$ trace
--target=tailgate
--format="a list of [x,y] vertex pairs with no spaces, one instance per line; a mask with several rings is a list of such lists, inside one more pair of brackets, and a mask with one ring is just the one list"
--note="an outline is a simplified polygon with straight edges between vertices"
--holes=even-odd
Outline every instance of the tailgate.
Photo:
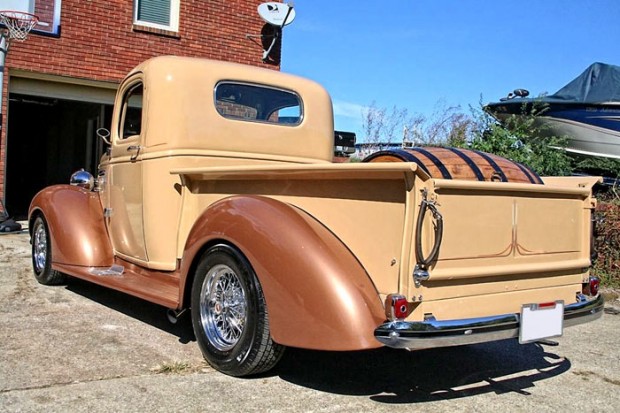
[[522,273],[545,272],[589,267],[590,223],[593,202],[591,198],[591,186],[560,186],[435,180],[433,191],[436,196],[437,207],[443,217],[444,228],[440,252],[432,274],[434,280]]
[[[420,319],[430,313],[442,320],[519,312],[522,304],[561,300],[568,304],[575,301],[576,293],[581,292],[581,283],[588,275],[590,259],[591,214],[596,202],[591,198],[591,189],[594,182],[582,181],[568,178],[544,185],[448,180],[431,180],[425,183],[429,196],[442,216],[443,235],[437,259],[430,266],[427,280],[410,284],[408,295],[418,301],[413,317]],[[425,253],[431,250],[435,241],[431,214],[427,214],[422,235],[422,249]]]

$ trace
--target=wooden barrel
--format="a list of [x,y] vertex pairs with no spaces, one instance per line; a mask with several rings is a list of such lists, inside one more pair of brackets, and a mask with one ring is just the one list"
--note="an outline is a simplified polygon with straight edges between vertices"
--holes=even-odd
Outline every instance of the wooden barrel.
[[543,184],[540,176],[528,167],[524,165],[496,155],[474,150],[448,147],[413,147],[404,149],[390,150],[376,152],[365,158],[362,162],[414,162],[425,172],[433,178],[507,182],[520,183]]

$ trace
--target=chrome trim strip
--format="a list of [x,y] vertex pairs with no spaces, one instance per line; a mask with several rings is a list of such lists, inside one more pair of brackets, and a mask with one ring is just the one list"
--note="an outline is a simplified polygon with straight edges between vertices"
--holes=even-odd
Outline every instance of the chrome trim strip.
[[[505,314],[496,316],[453,320],[439,320],[431,319],[419,322],[395,321],[386,322],[378,327],[374,333],[376,339],[388,347],[413,350],[471,344],[519,337],[520,314]],[[564,327],[572,326],[594,320],[602,316],[604,305],[604,300],[601,294],[591,298],[579,294],[578,302],[566,306],[564,310]]]
[[121,276],[124,272],[124,267],[120,265],[114,264],[110,267],[105,268],[97,267],[92,267],[89,269],[89,273],[96,276]]

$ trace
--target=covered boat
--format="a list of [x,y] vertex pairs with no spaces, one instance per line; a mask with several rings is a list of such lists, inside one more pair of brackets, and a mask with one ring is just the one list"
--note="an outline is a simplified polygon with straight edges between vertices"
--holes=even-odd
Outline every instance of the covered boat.
[[566,151],[590,156],[620,159],[620,66],[597,62],[591,65],[581,74],[552,95],[534,98],[528,98],[529,92],[523,89],[517,89],[498,102],[487,104],[484,109],[501,123],[505,122],[510,115],[532,114],[534,109],[542,110],[535,123],[543,135],[564,137],[568,139]]

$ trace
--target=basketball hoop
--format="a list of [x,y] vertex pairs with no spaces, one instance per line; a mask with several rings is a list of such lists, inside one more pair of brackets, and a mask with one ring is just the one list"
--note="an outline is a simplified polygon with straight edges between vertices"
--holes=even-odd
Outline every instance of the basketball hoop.
[[7,40],[14,40],[22,42],[26,39],[31,29],[37,24],[39,19],[36,15],[24,12],[7,10],[3,11],[0,11],[0,23],[6,27],[6,32],[2,35],[7,37]]
[[0,12],[0,24],[4,25],[5,29],[0,28],[0,132],[1,134],[3,124],[2,113],[2,104],[4,100],[4,93],[3,89],[4,81],[4,71],[6,55],[8,54],[9,47],[12,40],[23,42],[27,37],[32,28],[38,23],[39,19],[36,15],[20,11],[5,10]]

